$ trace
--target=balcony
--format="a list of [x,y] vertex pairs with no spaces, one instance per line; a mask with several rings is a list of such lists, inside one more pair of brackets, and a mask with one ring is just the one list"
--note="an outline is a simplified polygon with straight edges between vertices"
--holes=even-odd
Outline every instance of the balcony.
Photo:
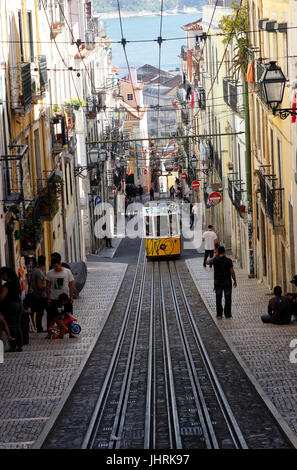
[[63,151],[65,145],[68,145],[69,142],[68,131],[66,123],[66,119],[64,115],[56,113],[51,122],[51,128],[52,146],[52,150],[55,155]]
[[259,81],[265,70],[265,65],[263,64],[258,60],[257,59],[256,66],[256,78],[257,92],[260,99],[265,103],[265,98],[262,85]]
[[30,61],[27,63],[20,63],[15,67],[10,67],[10,74],[11,96],[11,107],[14,114],[21,116],[23,116],[29,112],[32,108],[32,88],[31,65]]
[[42,230],[41,226],[40,221],[36,216],[36,208],[37,210],[36,198],[29,202],[25,208],[22,218],[20,222],[19,230],[16,230],[14,234],[16,240],[20,240],[21,250],[21,254],[24,256],[33,256],[36,254],[36,250],[42,238]]
[[59,196],[62,191],[62,178],[58,175],[53,172],[51,176],[47,179],[47,183],[45,187],[41,188],[38,193],[37,198],[36,204],[38,208],[39,219],[43,221],[49,221],[53,220],[59,209]]
[[238,81],[225,77],[223,80],[223,94],[225,103],[235,112],[241,114],[243,109],[243,86]]
[[214,151],[214,166],[221,181],[222,181],[222,164],[221,159],[219,155],[218,151]]
[[47,70],[47,63],[46,56],[39,56],[35,64],[33,64],[34,67],[32,73],[32,99],[34,100],[43,99],[44,95],[47,88],[48,81]]
[[241,180],[234,180],[231,175],[227,175],[228,185],[228,193],[230,200],[232,204],[235,208],[239,215],[243,218],[245,213],[246,213],[246,206],[244,203],[243,197],[243,193],[246,191],[242,189],[242,184],[243,184]]
[[206,108],[206,96],[205,91],[203,87],[199,87],[197,88],[198,94],[198,106],[201,110],[205,110]]
[[190,109],[188,109],[185,107],[184,106],[181,110],[181,113],[182,123],[187,126],[189,124],[190,120]]
[[14,153],[7,155],[1,155],[0,161],[3,162],[3,176],[5,183],[5,190],[4,201],[6,208],[17,206],[24,200],[23,179],[24,179],[22,161],[24,157],[28,151],[28,145],[15,145],[9,147]]
[[268,174],[266,166],[257,171],[259,179],[259,189],[261,200],[265,210],[265,212],[270,223],[274,229],[278,228],[282,228],[284,226],[283,217],[282,198],[283,198],[282,194],[283,188],[279,188],[278,178],[273,174]]

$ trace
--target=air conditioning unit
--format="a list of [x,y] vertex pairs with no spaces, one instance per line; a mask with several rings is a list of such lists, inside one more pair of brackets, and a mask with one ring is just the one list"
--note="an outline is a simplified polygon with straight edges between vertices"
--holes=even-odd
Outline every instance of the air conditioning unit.
[[276,20],[269,20],[264,22],[263,23],[263,29],[266,31],[271,32],[275,32],[275,24],[277,23]]
[[258,21],[258,25],[259,29],[263,29],[263,22],[265,22],[269,20],[268,18],[262,18],[264,19],[259,19]]

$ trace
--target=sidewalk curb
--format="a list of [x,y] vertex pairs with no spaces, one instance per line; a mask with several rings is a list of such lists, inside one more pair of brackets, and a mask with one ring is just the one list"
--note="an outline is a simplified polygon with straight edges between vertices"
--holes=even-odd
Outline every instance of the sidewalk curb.
[[83,370],[98,340],[111,311],[113,307],[127,270],[129,264],[126,264],[121,277],[118,287],[115,292],[108,308],[106,312],[106,318],[104,323],[94,338],[89,347],[84,358],[83,358],[81,363],[71,379],[69,384],[66,389],[63,393],[59,402],[59,403],[48,420],[40,435],[36,440],[31,448],[34,449],[41,449],[42,446],[49,433],[53,427],[70,394]]
[[229,348],[243,370],[254,387],[256,391],[267,407],[269,411],[277,422],[280,427],[288,439],[295,449],[297,449],[297,437],[293,431],[279,412],[268,396],[264,391],[255,378],[248,367],[247,367],[231,341],[227,337],[218,320],[212,315],[210,306],[206,298],[200,291],[198,282],[190,265],[188,260],[186,260],[186,265],[188,270],[200,296],[213,322],[218,329],[222,335]]

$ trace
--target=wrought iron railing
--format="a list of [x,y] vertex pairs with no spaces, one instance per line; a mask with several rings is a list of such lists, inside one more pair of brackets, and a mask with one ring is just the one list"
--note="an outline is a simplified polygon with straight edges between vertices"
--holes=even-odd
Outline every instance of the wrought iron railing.
[[229,106],[230,106],[233,111],[237,113],[240,113],[242,109],[242,99],[240,99],[242,95],[242,84],[236,80],[234,80],[228,77],[224,77],[226,78],[223,78],[223,94],[225,103]]
[[25,109],[32,104],[32,92],[31,71],[31,63],[22,63],[21,66],[21,74],[22,90],[22,94],[21,101],[24,108]]
[[214,166],[220,179],[222,180],[222,164],[221,159],[219,155],[218,151],[214,151]]
[[47,66],[47,60],[45,55],[42,55],[38,57],[39,67],[39,74],[40,84],[40,88],[42,92],[45,90],[48,83]]
[[279,181],[277,177],[273,174],[269,174],[265,173],[265,169],[260,169],[259,174],[258,172],[260,187],[260,192],[261,200],[265,209],[266,214],[269,220],[273,227],[283,225],[282,200],[282,194],[283,188],[279,187]]
[[230,174],[227,178],[228,178],[228,194],[231,202],[240,216],[243,217],[243,216],[246,211],[246,206],[244,205],[243,198],[243,193],[245,192],[242,187],[243,184],[241,180],[234,180]]

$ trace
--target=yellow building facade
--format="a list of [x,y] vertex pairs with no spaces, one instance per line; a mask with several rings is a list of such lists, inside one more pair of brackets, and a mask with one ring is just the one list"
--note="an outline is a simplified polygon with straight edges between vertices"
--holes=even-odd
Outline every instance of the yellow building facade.
[[[276,285],[280,285],[284,291],[291,290],[289,282],[292,277],[292,261],[295,255],[291,235],[294,231],[297,216],[293,214],[292,201],[292,127],[290,118],[282,120],[278,114],[274,115],[270,106],[266,104],[262,86],[260,80],[270,61],[275,61],[289,81],[287,28],[291,23],[291,15],[290,2],[264,1],[249,2],[250,30],[249,36],[252,49],[254,83],[249,83],[249,91],[252,165],[253,185],[253,204],[255,243],[255,271],[257,277],[271,288]],[[285,86],[284,97],[280,107],[290,109],[290,90]]]

